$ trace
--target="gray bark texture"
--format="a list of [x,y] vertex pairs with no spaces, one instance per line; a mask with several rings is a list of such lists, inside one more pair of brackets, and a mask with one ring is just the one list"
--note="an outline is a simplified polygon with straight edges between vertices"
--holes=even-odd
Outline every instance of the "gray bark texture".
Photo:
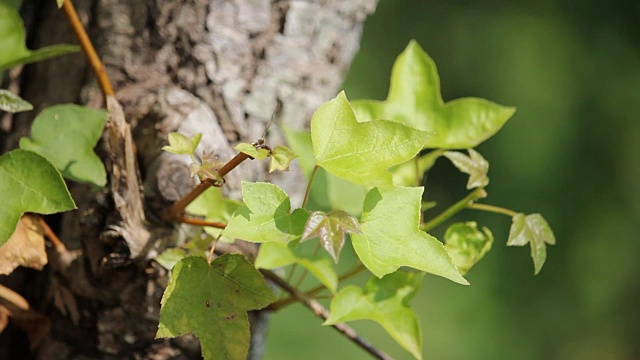
[[[69,184],[79,209],[47,219],[74,255],[68,258],[49,250],[50,267],[44,272],[18,271],[2,281],[22,294],[51,320],[51,332],[40,340],[33,359],[183,359],[200,357],[199,346],[193,337],[155,340],[161,297],[168,280],[167,271],[151,260],[165,248],[182,244],[191,234],[188,227],[164,223],[161,213],[173,202],[186,194],[195,184],[189,173],[187,159],[161,151],[169,132],[177,131],[188,136],[201,131],[204,137],[196,153],[213,151],[224,162],[236,154],[232,147],[239,142],[251,142],[263,135],[275,111],[276,120],[265,136],[270,146],[285,143],[280,130],[284,126],[296,129],[307,128],[314,109],[335,95],[358,48],[364,20],[375,10],[376,0],[78,0],[74,3],[105,65],[132,131],[138,172],[112,175],[109,187],[96,193],[84,185]],[[28,135],[30,123],[39,110],[56,103],[73,102],[105,108],[103,97],[83,56],[71,55],[25,67],[13,85],[37,110],[1,120],[0,150],[14,149],[20,136]],[[63,13],[53,7],[54,1],[26,1],[23,8],[31,48],[57,43],[76,43]],[[267,175],[265,162],[246,161],[228,175],[224,190],[230,197],[240,197],[240,180],[275,182],[300,201],[306,186],[297,168],[280,176]],[[145,210],[125,217],[122,208],[137,206],[125,198],[117,198],[113,181],[119,178],[134,182]],[[252,345],[249,358],[261,358],[267,316],[258,312],[252,315]],[[110,138],[106,134],[97,151],[110,165]],[[9,358],[19,353],[14,349],[0,351]]]

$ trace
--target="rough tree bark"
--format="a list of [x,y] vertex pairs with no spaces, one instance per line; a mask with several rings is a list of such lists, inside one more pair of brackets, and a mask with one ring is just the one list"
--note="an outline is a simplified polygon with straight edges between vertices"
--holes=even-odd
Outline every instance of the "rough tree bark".
[[[52,330],[37,350],[37,359],[136,358],[198,358],[198,343],[187,337],[171,340],[154,340],[161,296],[167,281],[167,273],[150,259],[167,247],[182,243],[189,234],[188,228],[164,223],[160,214],[168,204],[184,195],[194,185],[184,158],[160,152],[168,132],[177,131],[187,135],[202,131],[203,140],[197,152],[215,151],[223,162],[235,154],[231,147],[238,141],[251,142],[262,135],[277,108],[276,123],[268,130],[267,143],[274,145],[284,142],[279,128],[284,125],[297,129],[306,128],[315,108],[335,95],[357,50],[364,20],[375,10],[376,0],[172,0],[76,0],[76,7],[107,69],[128,121],[133,128],[144,195],[144,232],[128,238],[115,230],[122,221],[115,212],[112,193],[108,189],[95,193],[85,185],[70,184],[78,210],[49,218],[68,248],[80,250],[82,254],[73,261],[62,259],[53,251],[49,252],[51,265],[46,273],[18,272],[3,281],[20,290],[37,308],[51,318]],[[84,59],[80,56],[67,56],[25,68],[20,82],[22,96],[37,106],[36,111],[14,117],[10,131],[0,135],[0,147],[5,151],[16,147],[18,137],[26,135],[31,121],[38,110],[56,103],[76,102],[104,108],[102,96]],[[30,47],[75,41],[63,14],[53,7],[54,1],[27,1],[23,8],[30,34]],[[263,162],[247,161],[228,175],[225,190],[232,197],[239,197],[240,179],[273,181],[300,199],[305,185],[299,176],[268,177]],[[259,359],[262,351],[264,316],[254,314],[252,325],[253,342],[250,357]]]

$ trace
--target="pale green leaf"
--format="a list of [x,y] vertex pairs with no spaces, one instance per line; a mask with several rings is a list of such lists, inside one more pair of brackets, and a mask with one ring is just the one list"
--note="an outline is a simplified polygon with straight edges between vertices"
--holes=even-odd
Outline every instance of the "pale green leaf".
[[303,209],[297,209],[291,214],[290,199],[284,191],[275,185],[268,183],[262,183],[242,182],[243,201],[244,205],[238,208],[224,230],[222,235],[252,242],[268,242],[273,241],[285,243],[301,238],[304,227],[309,214]]
[[261,245],[254,264],[256,268],[275,269],[292,264],[298,264],[306,269],[328,289],[334,294],[338,284],[338,277],[330,259],[326,257],[310,257],[302,255],[297,251],[298,247],[294,250],[286,245],[274,242],[269,242]]
[[291,161],[298,157],[292,150],[284,146],[279,145],[275,147],[272,151],[270,156],[271,160],[269,171],[270,172],[277,170],[284,171],[288,171]]
[[315,238],[319,238],[322,245],[325,249],[333,258],[335,262],[338,262],[339,255],[345,241],[345,233],[361,233],[358,222],[355,218],[344,211],[340,210],[333,210],[327,214],[321,211],[317,211],[311,212],[307,220],[302,237],[303,241]]
[[519,213],[512,217],[512,223],[507,244],[509,246],[523,246],[529,243],[531,247],[531,254],[534,264],[534,271],[537,275],[544,265],[546,258],[546,244],[555,245],[555,237],[551,229],[545,219],[538,213],[526,215]]
[[60,8],[63,6],[65,0],[55,0],[57,1],[57,5],[59,9]]
[[170,132],[168,136],[169,145],[163,146],[162,149],[169,152],[176,154],[187,155],[193,155],[197,147],[200,142],[202,137],[202,133],[197,133],[190,137],[188,137],[180,133],[174,132]]
[[398,122],[417,129],[434,131],[433,137],[425,144],[425,148],[438,148],[449,149],[472,148],[494,135],[509,119],[516,110],[511,107],[505,107],[480,98],[461,98],[445,103],[441,97],[439,76],[434,62],[415,41],[411,41],[403,52],[397,58],[392,71],[390,90],[386,101],[362,100],[352,102],[356,115],[360,121],[386,119]]
[[170,270],[183,258],[188,255],[185,251],[179,248],[169,248],[164,251],[154,259],[157,262],[166,269]]
[[31,138],[20,138],[20,148],[38,153],[48,159],[62,174],[66,178],[75,181],[89,183],[101,188],[106,185],[106,173],[103,163],[93,150],[101,136],[108,115],[105,111],[72,104],[65,104],[50,107],[42,111],[36,118],[31,127]]
[[419,186],[423,178],[425,172],[426,172],[434,165],[436,160],[442,155],[444,151],[437,149],[426,154],[417,156],[405,163],[396,166],[390,169],[390,170],[393,175],[393,181],[395,186]]
[[393,187],[395,188],[374,188],[370,190],[365,199],[360,224],[362,235],[356,234],[351,235],[353,246],[362,263],[375,275],[380,277],[393,272],[402,266],[407,266],[441,276],[461,284],[469,284],[458,271],[442,243],[435,238],[419,229],[420,206],[423,188]]
[[352,285],[344,288],[335,296],[330,305],[330,316],[323,325],[331,325],[343,322],[362,320],[372,320],[381,325],[398,344],[408,351],[417,359],[422,359],[422,337],[420,325],[415,314],[407,304],[418,290],[424,274],[403,272],[399,271],[385,276],[381,279],[373,278],[366,283],[364,290]]
[[71,52],[76,52],[81,49],[77,46],[62,44],[49,46],[32,51],[28,49],[25,44],[26,40],[24,25],[20,16],[17,10],[13,8],[10,4],[0,1],[0,72],[15,66],[39,61],[54,57]]
[[0,89],[0,110],[8,112],[14,113],[32,110],[33,106],[28,102],[24,100],[18,96],[7,90]]
[[60,174],[51,163],[38,154],[24,150],[14,150],[0,156],[0,194],[2,194],[2,206],[0,206],[0,246],[6,242],[15,230],[17,224],[22,214],[26,212],[32,212],[42,214],[50,214],[75,209],[75,205]]
[[462,274],[466,274],[473,265],[474,265],[490,250],[494,240],[493,236],[489,229],[485,227],[482,228],[482,231],[477,228],[477,222],[454,223],[445,231],[445,247],[452,258],[453,262]]
[[336,98],[324,104],[314,113],[311,123],[311,133],[316,164],[324,168],[329,172],[339,177],[357,184],[368,186],[393,186],[392,176],[386,169],[405,162],[417,155],[431,134],[426,131],[420,131],[395,122],[384,120],[377,120],[359,123],[344,93],[342,91]]
[[247,311],[261,309],[276,299],[262,276],[241,254],[227,254],[217,258],[209,265],[204,257],[195,256],[185,257],[176,264],[172,272],[170,282],[164,293],[161,301],[160,320],[156,337],[161,338],[181,336],[187,334],[194,334],[200,341],[204,360],[223,359],[231,359],[246,360],[249,347],[250,335]]
[[473,149],[468,149],[469,156],[466,155],[460,152],[452,151],[448,151],[444,152],[444,156],[450,160],[458,170],[469,175],[469,177],[466,188],[470,189],[487,186],[489,183],[489,179],[487,175],[489,166],[489,163],[483,158],[481,154]]
[[[227,198],[222,193],[221,187],[211,187],[202,194],[186,207],[186,211],[191,214],[201,216],[206,220],[210,222],[220,222],[227,225],[234,213],[242,204],[241,202]],[[206,232],[215,238],[222,232],[222,229],[214,227],[204,227]],[[234,240],[224,236],[220,239],[223,241],[230,241]]]
[[240,143],[234,147],[238,151],[246,154],[257,160],[263,160],[269,155],[269,151],[265,149],[250,143]]

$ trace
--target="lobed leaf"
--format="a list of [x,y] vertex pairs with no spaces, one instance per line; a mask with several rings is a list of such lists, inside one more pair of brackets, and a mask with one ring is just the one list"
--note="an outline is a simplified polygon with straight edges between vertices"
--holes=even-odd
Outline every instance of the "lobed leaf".
[[452,258],[453,262],[463,275],[467,273],[472,266],[473,266],[490,250],[494,240],[493,236],[489,229],[485,227],[482,228],[482,231],[477,228],[477,222],[454,223],[445,231],[445,247]]
[[288,171],[291,161],[298,157],[293,151],[285,146],[278,145],[274,148],[270,154],[271,160],[269,171],[270,173],[276,170],[284,171]]
[[8,112],[14,113],[32,110],[33,108],[32,104],[24,100],[18,96],[7,90],[0,89],[0,110]]
[[473,149],[468,149],[469,156],[459,152],[453,151],[447,151],[443,153],[454,165],[460,171],[469,175],[469,177],[466,188],[470,189],[487,186],[489,182],[488,174],[489,163],[483,158],[481,154]]
[[392,72],[389,94],[385,101],[361,100],[352,103],[356,115],[360,121],[379,119],[388,119],[416,129],[434,131],[434,135],[424,144],[426,148],[457,149],[474,147],[495,134],[515,112],[514,108],[502,106],[483,99],[475,98],[461,98],[445,103],[441,97],[439,76],[434,62],[413,39],[395,61]]
[[[241,202],[227,198],[222,193],[221,187],[211,187],[203,193],[187,206],[186,211],[191,214],[201,216],[203,216],[205,220],[212,222],[220,222],[226,224],[230,221],[234,213],[242,204]],[[211,227],[203,227],[207,233],[215,238],[222,232],[222,229]],[[234,240],[224,236],[220,239],[223,241],[230,241]]]
[[345,233],[355,233],[362,234],[359,225],[355,218],[344,211],[340,210],[334,210],[328,213],[318,211],[311,212],[307,220],[302,237],[302,241],[308,240],[314,238],[319,238],[322,245],[325,249],[333,258],[337,264],[339,255],[345,241]]
[[185,155],[193,155],[197,147],[200,142],[202,137],[202,133],[197,133],[190,137],[188,137],[180,133],[174,132],[168,133],[168,139],[169,145],[163,146],[162,149],[169,152],[176,154]]
[[393,187],[395,188],[374,188],[370,190],[365,199],[360,224],[362,235],[355,234],[351,236],[354,249],[362,262],[374,275],[380,277],[393,272],[402,266],[407,266],[447,278],[461,284],[468,284],[453,263],[443,244],[435,238],[419,229],[420,206],[423,188]]
[[367,186],[393,186],[392,176],[386,169],[405,162],[412,158],[420,151],[431,134],[426,131],[422,131],[387,120],[378,120],[359,123],[343,91],[337,97],[318,108],[314,114],[311,123],[311,134],[316,165],[324,168],[332,174],[356,184]]
[[30,212],[45,214],[50,214],[75,209],[75,205],[60,174],[51,163],[38,154],[24,150],[14,150],[0,156],[0,194],[12,194],[3,198],[3,203],[0,209],[0,247],[4,244],[13,233],[19,220],[23,213]]
[[241,254],[227,254],[217,258],[209,265],[204,257],[194,256],[186,257],[179,261],[173,269],[170,280],[161,300],[160,321],[155,338],[175,337],[191,333],[200,340],[204,359],[247,359],[250,335],[247,311],[261,309],[276,299],[262,276]]
[[544,264],[546,259],[546,244],[555,245],[555,237],[550,227],[542,215],[536,213],[527,215],[519,213],[512,217],[512,222],[507,243],[508,246],[523,246],[529,243],[531,247],[531,254],[534,264],[534,272],[537,276]]
[[246,154],[257,160],[262,160],[269,156],[269,151],[263,148],[255,146],[254,144],[248,143],[240,143],[234,147],[238,151]]
[[20,139],[20,149],[32,151],[46,158],[60,171],[65,178],[75,181],[88,183],[100,188],[106,185],[106,171],[101,160],[93,150],[100,138],[107,118],[107,111],[71,104],[51,106],[38,114],[31,127],[31,138],[24,137]]
[[423,155],[419,155],[405,163],[396,166],[390,169],[390,170],[393,175],[393,182],[395,186],[407,186],[411,187],[420,185],[425,173],[434,165],[436,161],[444,152],[443,150],[437,149]]
[[380,324],[398,344],[408,351],[417,359],[422,359],[422,337],[420,325],[415,314],[408,305],[409,300],[417,293],[424,274],[403,272],[399,271],[385,276],[381,279],[373,278],[366,283],[364,290],[352,285],[343,288],[333,299],[330,306],[330,316],[323,325],[331,325],[343,322],[359,320],[371,320]]

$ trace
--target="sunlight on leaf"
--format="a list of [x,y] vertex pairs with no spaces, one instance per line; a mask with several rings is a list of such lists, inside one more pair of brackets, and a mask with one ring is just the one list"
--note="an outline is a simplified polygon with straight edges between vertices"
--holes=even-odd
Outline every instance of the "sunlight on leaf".
[[489,229],[484,226],[481,232],[477,227],[476,222],[466,222],[464,223],[455,223],[448,228],[445,233],[445,247],[452,258],[453,262],[464,276],[471,268],[490,250],[494,240],[493,236]]
[[238,151],[244,153],[250,156],[255,159],[259,160],[263,160],[269,155],[269,151],[263,148],[255,146],[254,144],[248,143],[240,143],[234,147]]
[[489,166],[489,163],[482,156],[482,155],[473,149],[468,149],[469,156],[459,152],[453,151],[448,151],[444,152],[444,156],[450,160],[458,170],[469,175],[469,177],[466,188],[471,189],[479,187],[486,187],[489,183],[489,179],[487,175]]
[[408,304],[420,287],[423,277],[422,273],[411,273],[399,271],[385,276],[381,279],[373,278],[367,282],[364,289],[351,285],[344,288],[335,296],[330,305],[330,316],[323,325],[331,325],[343,322],[359,320],[371,320],[379,323],[396,342],[413,355],[417,359],[422,359],[422,335],[420,325],[415,314]]
[[284,171],[288,171],[291,161],[298,157],[293,151],[285,146],[280,145],[275,147],[272,151],[270,156],[271,160],[269,171],[270,173],[276,170]]
[[526,215],[520,213],[513,216],[507,246],[523,246],[529,243],[531,247],[531,254],[534,264],[534,272],[537,276],[544,264],[546,259],[546,244],[555,245],[555,237],[551,229],[545,219],[539,213]]
[[359,121],[386,119],[398,122],[417,129],[434,131],[433,137],[424,145],[427,148],[457,149],[474,147],[495,134],[515,112],[515,108],[505,107],[480,98],[461,98],[445,103],[441,97],[440,82],[435,63],[413,39],[395,61],[392,72],[389,94],[386,101],[364,100],[354,101],[352,104]]
[[[211,187],[202,194],[186,207],[186,211],[191,214],[200,216],[204,216],[204,220],[211,222],[220,222],[227,225],[234,213],[242,204],[241,202],[227,198],[222,193],[221,187]],[[206,232],[215,238],[222,232],[222,229],[211,227],[204,227]],[[224,236],[220,240],[227,242],[234,241],[231,238]]]
[[107,118],[107,114],[104,110],[94,109],[73,104],[51,106],[38,114],[31,127],[31,138],[24,137],[20,139],[20,148],[38,153],[46,158],[60,171],[65,178],[75,181],[88,183],[98,187],[104,187],[107,181],[105,168],[101,160],[93,150],[101,137]]
[[4,245],[0,247],[0,275],[9,275],[16,267],[21,266],[41,270],[47,264],[48,260],[45,248],[44,231],[35,216],[26,214],[22,216],[18,223],[15,231]]
[[276,299],[262,276],[241,254],[227,254],[217,258],[209,265],[204,257],[195,256],[185,257],[176,264],[172,271],[170,281],[161,300],[160,320],[156,338],[176,337],[191,333],[198,337],[202,348],[202,354],[205,360],[222,359],[231,359],[246,360],[249,347],[250,335],[247,311],[261,309]]
[[0,110],[8,112],[14,113],[32,110],[33,106],[28,102],[24,100],[18,96],[7,90],[0,89]]
[[193,155],[196,149],[202,138],[202,133],[197,133],[190,137],[186,137],[186,136],[180,133],[174,132],[168,133],[168,139],[169,145],[163,146],[162,149],[169,152],[176,154],[189,155]]
[[345,241],[345,233],[354,233],[361,234],[362,232],[356,219],[344,211],[340,210],[334,210],[328,213],[318,211],[311,212],[309,217],[305,225],[304,232],[302,236],[302,241],[308,240],[314,238],[319,238],[322,245],[325,249],[333,258],[337,264],[340,253]]

